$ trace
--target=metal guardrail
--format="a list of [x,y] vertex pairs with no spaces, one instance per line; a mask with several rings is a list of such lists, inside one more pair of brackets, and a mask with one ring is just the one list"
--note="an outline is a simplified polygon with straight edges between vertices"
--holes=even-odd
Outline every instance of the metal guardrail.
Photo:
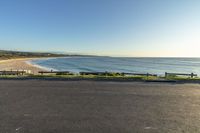
[[0,75],[23,75],[27,72],[25,71],[14,71],[10,70],[12,71],[0,71]]
[[40,71],[37,73],[43,74],[41,75],[46,74],[70,74],[72,72],[68,71]]
[[104,75],[109,74],[109,72],[79,72],[80,75]]
[[121,74],[128,75],[133,75],[144,76],[148,76],[146,77],[151,76],[157,76],[157,74],[144,73],[123,73]]
[[128,73],[114,72],[81,72],[78,74],[83,75],[103,75],[110,74],[114,74],[125,75],[123,76],[128,75],[134,75],[145,76],[149,77],[147,76],[157,76],[157,74],[143,73]]
[[190,76],[192,78],[197,76],[197,74],[191,73],[192,74],[180,73],[169,73],[165,72],[165,77],[168,77],[170,75],[178,76],[176,75],[185,76]]
[[[109,72],[105,71],[107,72],[79,72],[80,75],[111,75],[113,74],[127,76],[132,75],[147,76],[147,77],[150,76],[158,76],[157,74],[145,73],[129,73],[113,72]],[[0,75],[23,75],[27,73],[27,71],[23,70],[12,70],[8,71],[4,70],[2,71],[0,71]],[[56,71],[50,70],[52,71],[40,71],[37,73],[43,74],[41,75],[46,74],[55,74],[60,75],[69,74],[73,74],[72,72],[68,71]],[[171,75],[176,76],[190,76],[192,78],[197,76],[197,74],[191,73],[171,73],[165,72],[165,77],[167,77]]]

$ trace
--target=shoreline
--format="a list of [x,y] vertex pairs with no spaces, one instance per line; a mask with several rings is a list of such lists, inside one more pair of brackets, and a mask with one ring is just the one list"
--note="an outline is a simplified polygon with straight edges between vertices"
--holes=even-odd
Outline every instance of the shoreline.
[[[38,64],[32,62],[32,60],[35,60],[35,59],[31,59],[31,60],[25,60],[25,63],[34,67],[35,67],[44,71],[49,71],[54,70],[55,72],[55,69],[50,68],[38,65]],[[36,60],[39,59],[40,60],[42,59],[38,58]]]
[[39,71],[44,71],[48,69],[41,67],[40,67],[31,63],[30,61],[36,59],[45,59],[43,58],[18,58],[16,59],[0,60],[0,70],[27,70],[31,71],[32,74],[38,74]]
[[[56,79],[65,80],[87,80],[108,81],[132,81],[159,82],[168,82],[173,83],[177,82],[191,83],[200,83],[200,79],[199,77],[190,79],[186,78],[167,78],[163,79],[163,77],[154,77],[146,78],[145,76],[137,77],[119,77],[115,75],[111,76],[112,77],[102,76],[84,76],[76,74],[71,75],[73,76],[67,75],[69,76],[61,75],[41,75],[37,72],[42,71],[51,71],[49,70],[57,71],[57,70],[50,68],[41,66],[36,63],[35,63],[31,61],[38,60],[45,60],[57,58],[58,57],[50,57],[52,58],[46,57],[42,57],[38,58],[20,58],[4,60],[0,60],[0,71],[11,71],[9,70],[18,71],[16,70],[22,71],[22,70],[27,72],[27,74],[31,74],[32,75],[27,75],[27,77],[21,77],[22,80],[23,78],[30,79],[41,79],[41,78],[45,79],[58,80]],[[12,79],[19,78],[18,76],[16,77],[8,77]]]
[[32,80],[52,80],[71,81],[85,81],[83,80],[90,81],[102,81],[121,82],[142,82],[149,83],[153,82],[162,83],[173,83],[177,84],[181,83],[189,83],[200,84],[200,79],[165,79],[159,78],[151,79],[146,79],[143,77],[127,78],[129,77],[90,77],[77,75],[71,76],[56,76],[42,75],[40,76],[38,72],[41,71],[48,71],[52,68],[46,68],[30,62],[33,60],[48,59],[50,58],[17,58],[19,59],[0,60],[0,71],[4,71],[5,70],[7,71],[14,70],[12,71],[21,70],[27,71],[29,74],[33,74],[33,75],[18,77],[1,77],[0,81],[1,80]]

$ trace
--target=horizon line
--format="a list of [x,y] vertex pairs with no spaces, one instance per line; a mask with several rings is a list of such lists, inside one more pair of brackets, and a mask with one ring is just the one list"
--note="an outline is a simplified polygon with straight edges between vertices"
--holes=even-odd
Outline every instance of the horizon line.
[[32,53],[30,52],[35,53],[45,53],[60,54],[66,54],[66,56],[71,56],[75,55],[80,56],[93,56],[106,57],[121,58],[200,58],[200,57],[196,56],[131,56],[123,55],[125,56],[121,55],[122,56],[118,55],[110,55],[98,54],[82,53],[71,52],[55,51],[44,51],[28,50],[15,50],[1,49],[0,51],[16,52],[28,52]]

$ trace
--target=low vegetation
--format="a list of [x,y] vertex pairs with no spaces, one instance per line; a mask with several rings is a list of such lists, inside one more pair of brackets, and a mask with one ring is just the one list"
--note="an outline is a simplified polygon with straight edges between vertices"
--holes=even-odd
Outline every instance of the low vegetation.
[[66,56],[68,55],[60,54],[46,53],[26,52],[12,51],[8,51],[0,50],[0,60],[12,59],[21,58],[30,58],[45,57],[61,57]]
[[97,73],[99,72],[94,73],[80,72],[80,74],[68,72],[62,71],[64,72],[60,72],[56,73],[57,72],[51,73],[43,73],[35,75],[31,74],[19,75],[0,75],[0,78],[29,78],[48,79],[84,79],[103,80],[123,80],[130,81],[128,80],[135,81],[199,81],[200,83],[200,78],[198,77],[193,77],[184,76],[168,75],[167,77],[159,76],[149,76],[149,74],[143,75],[142,74],[138,75],[127,75],[123,73],[109,72],[103,72]]
[[1,75],[0,78],[28,78],[45,79],[78,79],[84,79],[101,80],[118,80],[135,81],[161,81],[166,80],[170,81],[174,80],[179,81],[200,81],[200,78],[180,77],[181,76],[166,77],[168,78],[163,77],[151,76],[136,76],[138,75],[132,76],[127,76],[113,73],[105,75],[85,75],[73,74],[69,73],[71,74],[67,74],[61,75],[63,74],[56,75],[58,74],[54,74],[40,75],[42,74],[37,75],[33,75],[29,74],[25,75]]
[[198,77],[190,78],[192,77],[182,76],[170,76],[164,79],[171,80],[200,80],[200,78]]

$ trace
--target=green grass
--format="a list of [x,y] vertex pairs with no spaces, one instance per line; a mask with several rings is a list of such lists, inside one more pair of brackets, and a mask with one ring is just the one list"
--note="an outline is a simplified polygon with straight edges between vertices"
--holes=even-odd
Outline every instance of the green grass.
[[0,75],[0,78],[16,78],[29,77],[26,75],[19,75],[21,76],[13,75]]
[[115,76],[99,75],[31,75],[27,77],[40,78],[63,78],[74,79],[78,78],[76,79],[133,79],[142,80],[146,78],[143,76]]
[[130,76],[114,75],[115,76],[111,75],[81,75],[77,74],[71,75],[58,75],[52,74],[50,75],[23,75],[19,76],[15,75],[10,75],[2,76],[1,74],[0,78],[42,78],[40,79],[45,78],[56,78],[60,79],[58,78],[74,79],[96,79],[111,80],[143,80],[154,79],[157,77],[148,77],[148,78],[145,76]]
[[172,80],[200,80],[200,78],[198,77],[190,78],[192,77],[182,76],[170,76],[165,79]]
[[77,74],[61,75],[52,74],[44,75],[30,75],[32,74],[27,75],[23,75],[19,76],[15,75],[10,75],[2,76],[1,74],[0,78],[31,78],[46,79],[50,78],[61,79],[86,79],[103,80],[125,80],[142,81],[160,80],[168,80],[185,81],[200,81],[200,78],[198,77],[193,78],[189,77],[181,76],[168,76],[167,78],[163,77],[149,76],[126,76],[114,73],[110,73],[112,74],[95,75],[81,75]]

